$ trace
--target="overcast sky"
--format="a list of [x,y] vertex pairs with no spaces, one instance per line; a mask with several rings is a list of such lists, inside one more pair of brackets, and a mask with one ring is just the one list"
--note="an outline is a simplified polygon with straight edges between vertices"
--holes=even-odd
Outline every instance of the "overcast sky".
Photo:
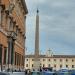
[[29,54],[33,53],[35,49],[35,26],[36,12],[38,6],[40,13],[39,11],[40,20],[40,24],[39,22],[40,26],[40,52],[45,53],[47,49],[49,49],[50,48],[53,52],[55,54],[74,54],[75,56],[75,0],[26,0],[27,8],[28,8],[28,12],[29,12],[27,16],[26,31],[26,47],[27,49],[26,53]]

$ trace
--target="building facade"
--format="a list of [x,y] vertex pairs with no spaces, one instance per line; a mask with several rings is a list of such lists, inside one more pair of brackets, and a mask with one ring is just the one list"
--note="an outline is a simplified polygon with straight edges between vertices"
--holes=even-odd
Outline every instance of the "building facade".
[[[54,71],[55,70],[58,70],[64,68],[70,69],[74,69],[75,67],[75,55],[48,55],[50,56],[46,55],[39,55],[40,67],[52,67]],[[34,55],[26,55],[25,62],[25,69],[29,69],[33,70],[34,64]]]
[[26,5],[25,0],[0,0],[0,66],[2,71],[4,68],[11,69],[15,68],[18,69],[22,69],[24,68],[24,64],[25,50],[25,43],[26,35],[25,37],[26,27],[26,23],[25,25],[26,21],[26,15],[28,12]]

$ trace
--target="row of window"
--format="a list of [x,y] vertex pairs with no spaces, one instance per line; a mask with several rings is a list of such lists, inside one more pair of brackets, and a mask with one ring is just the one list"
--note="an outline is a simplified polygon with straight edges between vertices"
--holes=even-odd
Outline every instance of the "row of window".
[[16,52],[15,53],[15,65],[21,66],[19,65],[24,65],[24,57],[20,54]]
[[[59,59],[61,63],[63,60],[63,59]],[[64,61],[68,62],[69,60],[67,59]],[[73,59],[70,61],[74,62],[74,59]],[[46,61],[46,59],[43,59],[43,61]],[[55,62],[58,60],[54,59]],[[48,61],[51,61],[49,58]],[[25,60],[28,61],[28,59]],[[34,61],[34,59],[31,60]]]
[[[62,64],[58,66],[60,66],[61,69],[63,66]],[[66,68],[70,67],[68,66],[70,65],[65,65]],[[54,65],[55,69],[57,66],[55,63]],[[75,66],[74,65],[71,65],[73,69]],[[27,65],[26,63],[26,67],[29,67],[28,63]],[[48,67],[51,67],[50,63],[49,65],[48,63]],[[44,63],[42,67],[45,67],[45,65]],[[32,68],[34,66],[32,63]]]
[[[15,52],[15,65],[20,65],[18,66],[23,65],[24,65],[24,57],[20,54]],[[7,48],[5,47],[3,48],[0,44],[0,65],[2,61],[2,51],[4,48],[4,57],[3,64],[7,64],[8,60],[6,59],[8,58],[7,55]],[[13,62],[11,59],[11,64]]]
[[[24,65],[24,57],[21,55],[15,52],[15,65],[20,65],[18,66],[23,65]],[[7,59],[7,48],[4,48],[4,57],[3,64],[7,64],[7,62],[5,61],[7,61],[6,57]],[[0,45],[0,65],[2,61],[2,47]],[[13,62],[12,60],[11,63]]]

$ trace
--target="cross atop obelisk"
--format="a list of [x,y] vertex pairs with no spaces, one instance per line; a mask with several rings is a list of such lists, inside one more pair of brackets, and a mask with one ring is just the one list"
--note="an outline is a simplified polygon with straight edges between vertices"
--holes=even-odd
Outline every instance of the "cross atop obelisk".
[[34,64],[34,68],[36,71],[39,70],[39,65],[40,67],[39,63],[40,65],[39,60],[39,10],[37,9],[36,21],[36,25],[35,36],[35,59]]

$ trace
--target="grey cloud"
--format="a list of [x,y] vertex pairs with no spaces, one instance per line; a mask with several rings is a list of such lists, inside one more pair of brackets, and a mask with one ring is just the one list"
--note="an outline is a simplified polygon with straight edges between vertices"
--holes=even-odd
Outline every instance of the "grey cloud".
[[[28,17],[27,22],[27,34],[28,38],[27,39],[29,43],[30,45],[30,43],[34,45],[33,40],[34,40],[34,36],[32,36],[36,33],[34,32],[35,30],[35,19],[37,6],[37,4],[40,11],[39,16],[40,14],[40,35],[41,33],[40,37],[41,41],[40,39],[41,46],[42,48],[40,49],[46,49],[45,47],[46,39],[50,39],[48,41],[50,47],[54,49],[56,52],[56,50],[60,52],[58,53],[62,53],[58,50],[62,49],[61,50],[68,50],[65,52],[66,54],[69,49],[69,51],[70,53],[72,49],[72,52],[74,52],[73,50],[75,49],[74,44],[75,46],[75,0],[39,0],[39,2],[38,2],[35,0],[32,1],[28,0],[27,1],[27,2],[29,10],[29,15],[26,17]],[[32,47],[34,47],[33,45]],[[29,41],[30,40],[32,41]],[[28,46],[28,43],[27,44]]]

